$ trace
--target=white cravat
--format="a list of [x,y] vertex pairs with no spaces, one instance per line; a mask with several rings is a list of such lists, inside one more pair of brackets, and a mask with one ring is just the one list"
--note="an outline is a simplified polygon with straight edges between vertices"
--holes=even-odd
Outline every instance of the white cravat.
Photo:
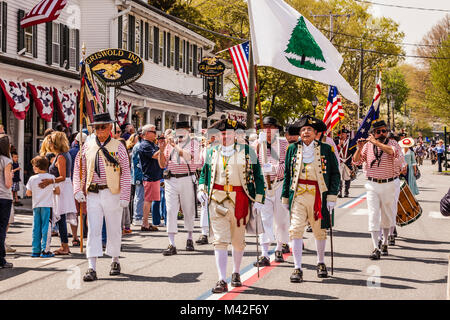
[[221,150],[221,154],[226,157],[229,157],[233,155],[235,151],[235,146],[233,143],[232,145],[226,146],[222,146]]
[[314,142],[311,142],[308,146],[303,143],[302,142],[303,150],[303,162],[308,164],[314,161]]

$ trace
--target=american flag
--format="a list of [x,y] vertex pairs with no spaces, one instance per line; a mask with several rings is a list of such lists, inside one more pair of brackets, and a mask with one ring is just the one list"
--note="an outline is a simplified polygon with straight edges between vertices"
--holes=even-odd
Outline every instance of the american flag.
[[248,86],[249,78],[248,80],[249,66],[249,41],[241,44],[234,46],[228,49],[231,55],[232,60],[234,67],[241,89],[243,96],[246,97],[248,93]]
[[50,22],[57,19],[63,9],[67,5],[67,0],[42,0],[21,20],[20,24],[21,28],[25,28],[42,23]]
[[376,86],[374,95],[371,106],[368,111],[355,136],[349,143],[348,150],[354,149],[357,143],[360,138],[367,138],[369,134],[369,131],[373,122],[377,121],[379,118],[379,107],[381,95],[381,72],[380,76]]
[[324,114],[323,121],[327,127],[327,133],[331,132],[331,131],[340,120],[344,118],[344,112],[342,107],[342,103],[337,88],[334,86],[330,86],[330,89],[327,103]]

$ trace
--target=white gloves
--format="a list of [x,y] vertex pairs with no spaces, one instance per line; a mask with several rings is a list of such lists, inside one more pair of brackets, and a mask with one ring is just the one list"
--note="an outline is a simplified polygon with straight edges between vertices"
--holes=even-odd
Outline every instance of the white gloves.
[[254,202],[253,204],[253,208],[259,211],[261,211],[264,206],[263,204],[258,202]]
[[262,131],[259,134],[258,142],[261,144],[267,141],[267,136],[266,132]]
[[289,210],[289,204],[282,204],[283,208],[285,208],[288,212]]
[[86,202],[86,198],[83,192],[82,191],[78,191],[74,196],[75,200],[79,202],[79,203],[84,202]]
[[327,201],[327,208],[330,213],[331,213],[334,208],[336,204],[336,202],[333,202]]
[[207,204],[208,198],[207,194],[203,191],[199,191],[197,194],[197,198],[203,206],[204,205],[205,205],[206,202]]
[[129,206],[129,201],[124,200],[120,200],[120,207],[125,208]]

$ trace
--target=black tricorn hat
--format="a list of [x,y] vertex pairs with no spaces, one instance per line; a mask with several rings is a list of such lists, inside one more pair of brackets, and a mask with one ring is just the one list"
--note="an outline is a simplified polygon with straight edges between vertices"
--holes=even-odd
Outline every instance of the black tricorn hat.
[[175,123],[175,129],[185,128],[189,128],[191,127],[189,122],[187,121],[180,121]]
[[387,125],[385,121],[384,120],[380,120],[378,121],[374,123],[373,122],[372,128],[375,129],[383,127],[387,127]]
[[319,132],[323,132],[327,130],[325,123],[321,120],[314,117],[308,116],[310,115],[305,115],[298,121],[294,124],[294,126],[299,128],[300,129],[306,126],[309,126],[313,128]]
[[279,124],[277,119],[271,116],[267,116],[263,118],[263,124],[264,126],[268,125],[272,125],[277,127],[281,130],[282,126],[281,128],[280,124]]
[[293,125],[288,125],[290,126],[287,126],[285,131],[288,132],[289,135],[299,135],[300,133],[300,128]]
[[107,113],[103,113],[95,114],[93,116],[93,122],[89,124],[91,125],[91,126],[99,124],[105,124],[117,122],[114,120],[112,120],[110,115],[107,111]]
[[246,130],[246,125],[238,121],[229,119],[223,119],[217,121],[211,125],[208,129],[214,129],[219,131],[234,130],[243,129],[241,130]]

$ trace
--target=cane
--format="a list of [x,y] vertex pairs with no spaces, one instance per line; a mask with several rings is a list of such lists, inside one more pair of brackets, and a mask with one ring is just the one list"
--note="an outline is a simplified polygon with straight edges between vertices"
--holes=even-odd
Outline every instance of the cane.
[[[259,266],[259,241],[258,226],[258,222],[256,218],[257,214],[257,213],[255,215],[255,223],[256,221],[255,231],[256,235],[255,236],[256,243],[257,259],[257,270],[258,278],[260,277]],[[253,209],[252,202],[250,202],[250,213],[254,212],[251,210]],[[257,212],[257,211],[256,210],[254,211]]]
[[334,208],[333,210],[333,214],[331,218],[330,225],[330,237],[331,255],[331,275],[333,275],[334,267],[333,259],[334,255],[333,248],[333,231],[332,226],[333,222],[332,220],[334,216]]

